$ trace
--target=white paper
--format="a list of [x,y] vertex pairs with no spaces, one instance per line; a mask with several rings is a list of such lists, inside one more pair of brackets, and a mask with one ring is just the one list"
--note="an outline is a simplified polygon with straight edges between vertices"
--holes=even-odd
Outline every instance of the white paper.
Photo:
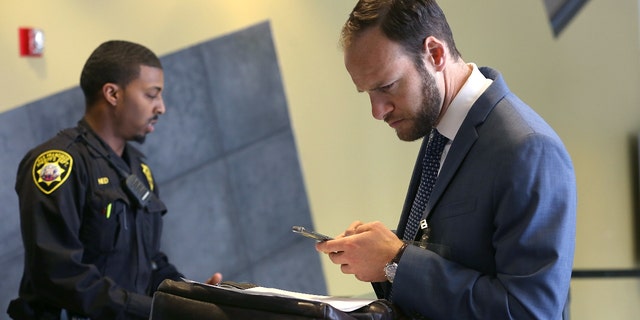
[[225,286],[210,285],[186,279],[182,279],[187,282],[197,283],[222,289],[239,292],[247,294],[293,298],[310,301],[324,302],[343,312],[350,312],[358,309],[371,303],[376,300],[372,299],[350,298],[345,298],[311,294],[295,292],[286,290],[258,286],[253,288],[245,289],[241,289]]
[[349,312],[360,308],[373,302],[375,300],[367,299],[347,298],[343,298],[319,295],[315,295],[284,290],[264,287],[256,287],[243,290],[253,293],[276,296],[295,298],[303,300],[323,302],[328,304],[344,312]]

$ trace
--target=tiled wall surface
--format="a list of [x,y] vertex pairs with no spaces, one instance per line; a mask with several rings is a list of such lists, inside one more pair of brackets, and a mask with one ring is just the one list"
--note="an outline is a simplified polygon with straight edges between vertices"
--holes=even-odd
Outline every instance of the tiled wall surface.
[[[240,31],[161,57],[165,73],[165,103],[168,110],[141,148],[145,153],[157,181],[161,197],[169,209],[165,219],[163,247],[172,262],[189,278],[204,282],[214,271],[221,271],[227,280],[253,282],[261,285],[303,292],[326,294],[326,288],[318,254],[313,247],[313,241],[299,237],[291,232],[291,225],[312,226],[310,212],[275,51],[268,21]],[[49,138],[61,129],[75,125],[84,112],[84,100],[79,88],[75,87],[49,97],[0,114],[0,197],[0,266],[0,314],[4,314],[10,300],[16,297],[22,270],[24,254],[21,241],[17,197],[13,189],[18,162],[27,150]]]

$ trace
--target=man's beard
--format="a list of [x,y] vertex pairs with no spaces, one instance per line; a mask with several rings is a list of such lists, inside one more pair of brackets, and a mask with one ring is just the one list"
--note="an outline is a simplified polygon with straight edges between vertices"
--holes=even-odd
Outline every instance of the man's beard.
[[422,76],[423,83],[422,90],[422,100],[421,105],[413,120],[413,126],[406,131],[405,132],[397,131],[397,134],[400,139],[404,141],[413,141],[425,137],[430,133],[438,118],[440,111],[442,100],[434,78],[426,69],[423,64],[417,66],[418,70]]
[[137,135],[133,138],[133,142],[134,141],[142,145],[145,141],[146,139],[146,135],[142,134],[141,135]]

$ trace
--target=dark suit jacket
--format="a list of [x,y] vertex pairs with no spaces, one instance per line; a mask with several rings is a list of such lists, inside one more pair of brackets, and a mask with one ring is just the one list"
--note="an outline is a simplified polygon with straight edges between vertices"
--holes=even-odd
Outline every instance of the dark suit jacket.
[[[576,189],[572,162],[560,139],[545,121],[511,92],[498,72],[488,68],[480,68],[483,74],[494,81],[473,105],[453,141],[424,214],[431,229],[432,251],[410,245],[401,258],[392,288],[389,283],[374,283],[377,294],[389,298],[408,315],[421,315],[430,319],[560,319],[567,304],[575,241]],[[403,234],[411,206],[418,187],[422,159],[427,139],[424,140],[412,177],[397,231],[399,235]]]

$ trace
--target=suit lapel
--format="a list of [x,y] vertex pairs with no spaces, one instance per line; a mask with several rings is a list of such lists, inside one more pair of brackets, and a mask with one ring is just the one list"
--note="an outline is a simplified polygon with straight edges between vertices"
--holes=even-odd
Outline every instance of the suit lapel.
[[480,68],[484,75],[494,81],[472,106],[456,135],[441,169],[427,204],[426,209],[423,215],[423,219],[428,218],[457,171],[462,164],[468,153],[479,137],[479,130],[482,125],[489,114],[495,106],[509,91],[499,73],[489,69]]

